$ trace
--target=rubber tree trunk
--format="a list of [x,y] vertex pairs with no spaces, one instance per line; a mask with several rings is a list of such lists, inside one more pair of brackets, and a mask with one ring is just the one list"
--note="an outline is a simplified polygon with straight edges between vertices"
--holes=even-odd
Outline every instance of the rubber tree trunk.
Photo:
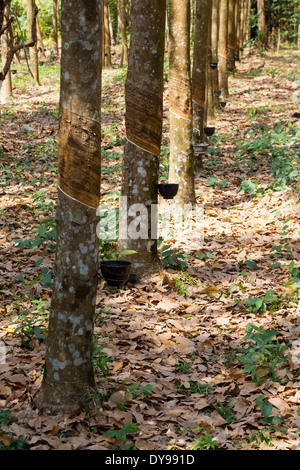
[[[39,73],[38,62],[38,54],[37,45],[35,44],[34,46],[30,48],[30,64],[34,82],[36,85],[40,85]],[[26,0],[27,17],[28,27],[28,31],[31,31],[32,28],[33,14],[34,9],[35,5],[35,0]]]
[[57,219],[57,244],[53,288],[46,348],[44,376],[36,404],[39,410],[53,414],[77,412],[84,407],[86,400],[95,386],[93,367],[93,327],[97,285],[99,242],[96,233],[98,219],[96,214],[100,196],[101,148],[100,116],[101,104],[101,4],[101,0],[62,0],[62,40],[59,143],[59,165]]
[[[11,44],[13,47],[16,45],[16,35],[14,25],[12,22],[9,28],[9,32],[10,36]],[[19,50],[18,52],[17,50],[15,54],[16,59],[19,64],[21,63],[20,54]]]
[[126,11],[125,0],[119,0],[118,3],[119,18],[120,22],[120,27],[122,39],[122,48],[121,63],[121,67],[125,65],[126,67],[128,64],[128,47],[126,29]]
[[239,61],[240,59],[240,13],[240,0],[236,0],[235,7],[235,33],[236,37],[235,42],[235,60]]
[[[212,7],[212,11],[211,34],[211,44],[212,62],[213,62],[218,64],[218,55],[219,23],[219,0],[213,0]],[[212,70],[213,91],[218,91],[219,89],[218,67]],[[219,108],[219,96],[213,95],[214,108],[217,109]]]
[[169,173],[169,183],[179,183],[179,189],[174,201],[178,204],[182,206],[195,203],[194,170],[193,135],[193,127],[192,104],[191,81],[190,44],[190,0],[182,0],[179,2],[175,0],[170,0],[169,21],[169,94],[170,116],[170,150]]
[[235,4],[236,0],[229,0],[228,7],[228,41],[227,39],[228,56],[229,66],[233,69],[235,69],[235,43],[236,39],[235,30]]
[[[10,70],[9,70],[2,84],[1,89],[0,99],[2,104],[6,103],[12,95],[13,91],[12,90],[12,83],[11,74]],[[9,34],[7,28],[1,36],[1,46],[2,64],[6,63],[7,56],[9,49]],[[7,23],[8,18],[9,20],[10,14],[10,7],[8,3],[4,9],[4,13],[3,28]]]
[[58,0],[53,0],[53,37],[52,35],[53,41],[53,46],[55,53],[58,57],[59,53],[58,42]]
[[[213,91],[214,93],[213,80],[213,69],[209,66],[208,65],[207,74],[207,79],[206,102],[206,120],[213,120],[215,116],[214,96]],[[208,32],[208,64],[209,64],[213,61],[212,50],[212,44],[211,40],[212,36],[211,32],[212,30],[212,16],[210,23],[209,21]]]
[[298,30],[297,43],[299,49],[300,47],[300,1],[298,1],[298,21],[297,19],[298,23]]
[[111,68],[112,64],[111,59],[111,39],[109,23],[109,7],[108,0],[102,0],[103,2],[103,45],[104,49],[103,62],[103,67],[106,68]]
[[264,50],[266,50],[268,45],[267,36],[266,20],[265,13],[265,1],[263,0],[257,0],[258,23],[258,35],[259,43],[260,47]]
[[228,90],[228,62],[227,64],[228,56],[227,42],[228,30],[228,0],[220,0],[220,17],[219,40],[219,75],[220,89],[223,96],[227,97],[229,93]]
[[44,59],[46,58],[45,51],[45,49],[41,32],[38,17],[36,23],[38,24],[36,25],[37,29],[37,38],[38,46],[40,54],[40,56]]
[[126,257],[126,260],[133,261],[133,272],[140,277],[149,272],[157,270],[159,263],[157,250],[156,227],[157,223],[155,210],[158,201],[157,190],[162,132],[163,104],[163,76],[166,8],[166,0],[133,0],[131,6],[131,40],[129,52],[129,60],[125,91],[126,105],[125,123],[126,127],[126,140],[124,149],[122,183],[120,209],[120,230],[118,247],[119,251],[132,250],[137,253]]
[[[195,21],[194,46],[193,55],[192,86],[193,115],[194,135],[193,134],[194,144],[202,143],[204,138],[204,133],[203,129],[204,125],[206,95],[207,73],[208,32],[208,26],[211,22],[212,0],[196,0]],[[195,158],[195,168],[196,172],[201,170],[203,166],[201,157],[200,155]]]
[[247,23],[248,11],[249,0],[242,0],[241,7],[241,22],[240,26],[241,30],[240,39],[240,47],[242,51],[244,48],[244,44],[246,37],[246,27]]

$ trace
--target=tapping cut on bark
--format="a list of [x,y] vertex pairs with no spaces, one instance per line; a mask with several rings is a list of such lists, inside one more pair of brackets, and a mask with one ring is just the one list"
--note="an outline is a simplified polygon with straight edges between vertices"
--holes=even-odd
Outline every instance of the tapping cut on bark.
[[228,56],[227,40],[228,32],[228,0],[220,0],[220,17],[219,40],[219,75],[220,89],[224,97],[228,96],[228,62],[227,64]]
[[102,0],[103,16],[103,67],[106,68],[111,68],[112,64],[111,59],[111,37],[109,23],[109,17],[110,13],[108,0]]
[[228,6],[228,41],[227,45],[228,49],[228,60],[230,60],[230,67],[235,68],[235,47],[236,43],[235,24],[235,4],[236,0],[227,0],[229,1]]
[[[219,6],[220,0],[212,0],[212,11],[211,34],[211,56],[212,62],[219,63],[218,56],[219,27]],[[218,73],[219,67],[211,71],[212,77],[212,88],[213,92],[219,89],[219,80]],[[219,108],[219,97],[213,94],[212,98],[213,102],[213,107],[212,105],[214,111]]]
[[[151,232],[151,227],[157,223],[155,219],[155,208],[157,204],[157,190],[162,129],[163,107],[163,77],[166,5],[166,0],[133,0],[131,8],[131,37],[128,69],[125,89],[126,109],[125,121],[126,125],[126,139],[123,159],[121,195],[126,204],[120,204],[120,232],[118,247],[119,251],[130,250],[137,252],[125,258],[133,262],[133,273],[141,276],[158,269],[159,261],[157,250],[157,241]],[[133,236],[131,232],[133,226],[137,235]],[[142,214],[134,209],[140,206]]]
[[[203,132],[205,113],[207,77],[208,34],[209,28],[208,26],[211,20],[211,16],[212,0],[196,0],[195,25],[193,59],[192,80],[193,119],[194,133],[193,137],[195,145],[203,142],[204,136],[204,130]],[[196,167],[196,171],[202,168],[201,156],[196,158],[196,162],[199,163]]]
[[59,143],[59,180],[57,214],[57,239],[53,286],[45,358],[45,370],[43,380],[36,404],[40,411],[55,414],[70,414],[80,411],[86,404],[88,398],[95,385],[93,367],[93,329],[97,287],[99,244],[96,230],[99,219],[97,215],[100,193],[101,162],[100,155],[101,142],[100,121],[99,116],[101,107],[102,27],[101,0],[62,0],[62,42]]
[[170,117],[170,150],[169,173],[169,182],[179,184],[179,190],[174,200],[181,205],[195,203],[194,170],[193,137],[193,120],[191,78],[190,47],[190,0],[182,0],[180,3],[174,0],[170,0],[169,25],[169,95]]
[[[74,31],[78,28],[78,41],[74,40],[72,35],[65,33],[65,41],[61,48],[64,53],[64,69],[61,74],[60,115],[60,128],[58,149],[59,159],[59,186],[65,193],[81,203],[96,209],[99,203],[100,195],[101,156],[99,141],[101,141],[100,118],[100,111],[101,89],[98,74],[95,73],[94,66],[99,64],[99,58],[101,54],[101,44],[98,37],[93,38],[93,31],[99,36],[98,27],[94,26],[92,31],[88,31],[88,22],[93,20],[89,18],[80,20],[84,26],[80,26],[79,20],[72,15],[69,25],[70,30]],[[78,9],[80,16],[84,15]],[[66,10],[67,15],[71,14]]]

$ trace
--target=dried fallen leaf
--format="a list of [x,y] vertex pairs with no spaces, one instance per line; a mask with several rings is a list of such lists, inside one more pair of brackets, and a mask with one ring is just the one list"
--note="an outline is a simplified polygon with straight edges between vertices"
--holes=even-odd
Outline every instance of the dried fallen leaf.
[[123,367],[123,361],[119,361],[121,362],[114,362],[113,368],[113,372],[115,372],[119,370]]

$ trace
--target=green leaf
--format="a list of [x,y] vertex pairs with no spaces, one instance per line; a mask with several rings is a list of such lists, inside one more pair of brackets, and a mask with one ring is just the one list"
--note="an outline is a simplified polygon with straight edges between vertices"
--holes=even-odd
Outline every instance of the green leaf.
[[272,404],[269,402],[268,401],[264,402],[264,395],[259,395],[261,396],[257,397],[257,403],[260,408],[262,411],[264,418],[269,418],[272,412]]
[[45,258],[40,258],[35,264],[36,267],[40,266],[42,263],[44,259]]
[[271,294],[267,294],[266,296],[265,294],[264,301],[267,302],[273,302],[277,300],[277,297]]
[[273,269],[277,268],[281,266],[281,263],[279,262],[274,263],[271,267]]
[[138,253],[134,250],[123,250],[125,251],[121,251],[119,254],[119,256],[124,256]]
[[252,268],[256,265],[256,262],[250,260],[246,260],[244,264],[249,267]]

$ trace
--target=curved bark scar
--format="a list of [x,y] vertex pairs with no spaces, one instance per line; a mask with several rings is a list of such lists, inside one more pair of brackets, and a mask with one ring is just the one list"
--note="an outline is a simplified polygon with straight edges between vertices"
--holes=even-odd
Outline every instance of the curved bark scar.
[[90,208],[93,209],[96,207],[92,206],[91,206],[82,202],[66,193],[58,184],[58,189],[67,197],[73,200],[74,201],[78,202],[78,203]]

